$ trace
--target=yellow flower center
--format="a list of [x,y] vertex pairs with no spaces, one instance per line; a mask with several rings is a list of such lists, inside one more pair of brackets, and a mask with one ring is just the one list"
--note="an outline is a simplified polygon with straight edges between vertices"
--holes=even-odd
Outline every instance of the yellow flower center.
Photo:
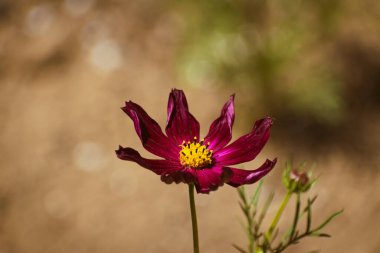
[[199,142],[197,142],[197,138],[195,136],[193,142],[188,141],[187,144],[184,140],[181,145],[178,146],[182,147],[182,148],[179,154],[180,154],[180,162],[182,166],[187,167],[198,169],[205,167],[211,164],[212,162],[212,157],[213,151],[208,149],[209,144],[210,145],[209,141],[205,146],[203,139]]

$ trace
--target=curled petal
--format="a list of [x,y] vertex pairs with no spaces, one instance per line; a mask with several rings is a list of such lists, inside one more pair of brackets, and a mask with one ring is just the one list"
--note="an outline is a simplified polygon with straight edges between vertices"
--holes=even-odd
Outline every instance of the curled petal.
[[214,153],[216,165],[223,166],[231,165],[236,164],[247,162],[253,160],[259,153],[262,149],[269,138],[270,134],[270,128],[273,123],[273,119],[267,117],[260,120],[256,121],[252,131],[248,134],[241,137],[229,145]]
[[231,176],[228,182],[225,182],[228,184],[234,187],[238,187],[242,185],[248,184],[252,184],[256,182],[270,172],[275,165],[277,161],[277,159],[272,160],[274,161],[266,160],[266,161],[262,166],[255,170],[245,170],[233,168],[225,167],[230,170],[231,174]]
[[213,150],[214,152],[225,146],[232,138],[232,128],[234,121],[235,116],[234,107],[234,95],[231,95],[229,100],[227,101],[222,109],[220,117],[215,120],[211,125],[208,133],[205,139],[205,143],[210,142],[209,149]]
[[162,131],[160,127],[157,122],[152,119],[140,106],[130,101],[121,109],[133,120],[136,131],[145,149],[154,154],[163,158],[176,160],[178,157],[179,147],[173,144],[169,139]]
[[194,173],[196,174],[197,180],[196,184],[195,184],[197,192],[200,193],[207,193],[207,195],[210,191],[214,191],[216,190],[226,182],[228,182],[231,176],[231,172],[228,168],[220,167],[215,167],[211,168],[208,168],[199,170],[195,170]]
[[177,146],[183,142],[181,141],[192,141],[195,136],[199,139],[199,134],[200,128],[198,122],[189,111],[187,101],[185,95],[182,90],[173,89],[169,95],[168,108],[168,114],[166,126],[166,132],[169,138],[171,138]]
[[149,170],[150,170],[158,175],[163,175],[168,173],[172,173],[181,170],[181,166],[173,161],[164,160],[150,159],[143,158],[137,151],[131,148],[124,148],[120,146],[119,145],[119,149],[115,151],[118,157],[119,158],[123,160],[136,162],[136,163],[145,168]]
[[166,182],[164,183],[170,184],[174,182],[177,184],[182,182],[187,184],[194,183],[196,182],[196,178],[192,171],[192,169],[181,168],[180,170],[172,172],[168,172],[161,175],[161,181]]

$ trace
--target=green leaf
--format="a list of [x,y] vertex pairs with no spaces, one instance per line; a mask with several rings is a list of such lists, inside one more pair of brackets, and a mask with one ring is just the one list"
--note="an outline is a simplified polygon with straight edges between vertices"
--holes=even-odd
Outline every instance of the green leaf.
[[272,237],[270,241],[271,243],[274,242],[274,241],[278,235],[279,234],[279,230],[277,227],[272,235]]
[[330,238],[332,236],[326,233],[312,233],[311,236],[324,237]]
[[302,170],[304,170],[305,166],[306,168],[307,162],[308,161],[304,161],[299,165],[299,169]]
[[315,178],[309,182],[309,188],[313,187],[316,183],[319,178],[320,177],[317,177]]
[[308,201],[307,210],[307,217],[306,228],[306,232],[307,234],[310,230],[312,219],[312,212],[311,205],[312,203],[310,199],[306,200]]
[[311,207],[315,201],[317,199],[318,195],[316,195],[311,199],[308,198],[308,202],[306,206],[303,210],[300,216],[300,220],[302,218],[305,213],[307,213],[308,209],[311,208]]
[[232,246],[241,253],[249,253],[240,247],[234,244]]
[[245,204],[247,203],[245,190],[244,186],[240,186],[242,187],[237,188],[238,193],[240,197],[244,204]]
[[245,204],[239,203],[239,205],[246,218],[248,218],[249,214],[249,208],[246,207],[248,206],[243,205]]
[[341,214],[344,210],[343,209],[339,211],[334,213],[323,222],[323,223],[313,230],[313,233],[317,232],[327,225],[330,222],[336,217]]
[[257,209],[255,208],[254,207],[251,213],[251,216],[254,221],[254,219],[257,213]]
[[259,230],[259,228],[262,222],[265,217],[269,207],[274,197],[274,192],[271,192],[268,197],[265,203],[259,218],[257,226]]
[[308,198],[308,203],[304,210],[302,211],[305,212],[306,212],[308,208],[312,206],[316,199],[317,199],[318,195],[316,195],[311,199]]
[[251,200],[250,205],[252,205],[256,208],[258,203],[261,191],[262,186],[264,181],[264,179],[261,179],[259,182],[258,186],[257,186],[253,196],[252,196]]

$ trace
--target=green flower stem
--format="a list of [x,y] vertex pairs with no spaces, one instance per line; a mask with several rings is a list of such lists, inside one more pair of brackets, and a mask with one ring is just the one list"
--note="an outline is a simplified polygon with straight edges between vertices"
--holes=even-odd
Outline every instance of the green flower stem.
[[267,241],[269,242],[271,238],[272,234],[276,227],[283,212],[290,199],[292,192],[290,191],[288,191],[283,200],[280,207],[277,212],[265,236]]
[[193,237],[193,245],[194,253],[199,253],[199,249],[198,230],[197,221],[195,204],[194,197],[194,184],[189,184],[189,194],[190,206],[192,223]]

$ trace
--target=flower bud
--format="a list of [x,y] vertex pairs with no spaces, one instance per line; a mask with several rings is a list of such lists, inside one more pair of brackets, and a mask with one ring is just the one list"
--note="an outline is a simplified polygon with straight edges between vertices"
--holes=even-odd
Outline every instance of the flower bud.
[[306,172],[301,169],[293,168],[290,167],[292,166],[287,166],[283,174],[283,182],[286,188],[290,191],[294,193],[300,193],[308,191],[311,187],[314,182],[314,180],[310,180],[311,176],[311,172],[310,171]]

